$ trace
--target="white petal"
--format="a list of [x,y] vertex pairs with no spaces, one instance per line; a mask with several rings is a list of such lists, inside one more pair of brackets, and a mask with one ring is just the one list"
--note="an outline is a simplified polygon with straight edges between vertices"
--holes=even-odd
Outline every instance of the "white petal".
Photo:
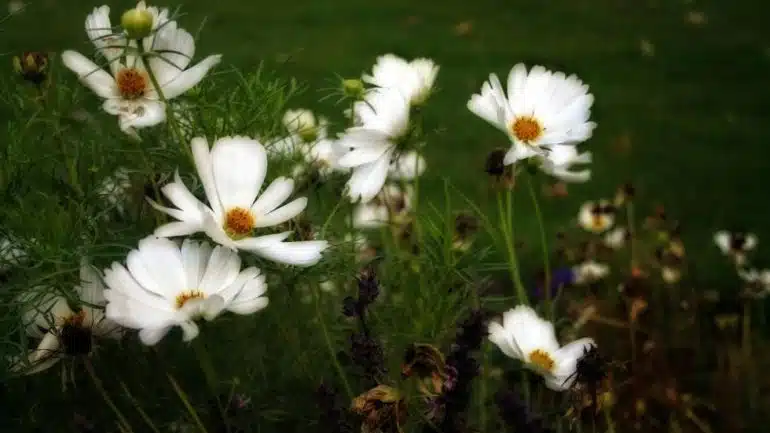
[[152,346],[156,344],[167,334],[171,327],[165,327],[163,328],[159,328],[153,329],[147,328],[140,330],[139,335],[140,339],[142,343],[148,346]]
[[102,98],[112,98],[118,96],[118,90],[114,78],[107,72],[78,52],[68,50],[62,53],[62,60],[65,66],[77,74],[80,81]]
[[217,219],[222,215],[222,203],[219,195],[217,191],[217,185],[215,179],[211,154],[208,143],[204,137],[194,137],[191,142],[191,146],[193,153],[196,169],[204,189],[207,200]]
[[251,208],[251,212],[257,217],[270,213],[287,200],[292,194],[294,187],[294,180],[283,177],[279,177],[274,180],[263,192],[256,201]]
[[714,241],[722,253],[726,254],[730,252],[731,236],[729,232],[725,231],[718,231],[714,236]]
[[211,152],[211,157],[214,179],[219,197],[225,210],[235,207],[250,208],[256,199],[265,177],[267,166],[267,156],[264,147],[256,140],[238,136],[221,138],[214,143]]
[[172,81],[162,87],[164,95],[167,99],[172,99],[186,92],[199,83],[205,76],[211,68],[218,64],[221,60],[221,55],[212,55],[207,57],[193,67],[186,70],[180,74]]
[[[245,239],[238,242],[240,247],[255,254],[273,261],[290,265],[303,266],[311,266],[317,263],[322,257],[322,252],[329,246],[327,241],[274,242],[266,243],[253,242],[249,243],[250,239]],[[259,240],[259,238],[254,238],[254,240]]]
[[349,197],[354,202],[360,199],[362,203],[366,203],[372,200],[380,191],[385,183],[391,160],[391,152],[386,152],[377,160],[371,163],[360,166],[353,170],[351,177],[347,183]]
[[289,203],[277,209],[276,209],[256,220],[255,226],[256,228],[274,226],[285,222],[295,217],[304,211],[307,205],[307,198],[302,197],[296,199]]

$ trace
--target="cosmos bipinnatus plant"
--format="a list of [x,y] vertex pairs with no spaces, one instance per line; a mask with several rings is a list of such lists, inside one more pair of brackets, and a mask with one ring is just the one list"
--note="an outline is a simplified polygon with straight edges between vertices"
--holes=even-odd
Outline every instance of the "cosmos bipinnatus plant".
[[[212,31],[177,11],[142,1],[121,12],[104,5],[83,13],[87,46],[52,53],[19,48],[0,79],[0,103],[9,120],[0,134],[0,357],[4,362],[2,431],[68,431],[233,433],[307,431],[350,433],[465,432],[739,432],[767,422],[769,381],[760,368],[770,362],[764,318],[770,275],[757,258],[760,236],[740,226],[700,235],[661,206],[651,206],[653,192],[627,181],[607,194],[568,205],[598,170],[590,147],[599,116],[611,125],[613,117],[592,113],[595,95],[582,78],[541,65],[524,65],[511,55],[508,75],[478,77],[478,92],[465,96],[469,125],[444,124],[435,105],[464,109],[450,98],[436,99],[447,67],[428,57],[404,58],[392,52],[375,56],[371,69],[341,78],[328,63],[331,85],[314,105],[314,88],[270,70],[270,62],[233,66],[223,54],[229,47],[208,43]],[[462,169],[487,173],[478,178],[442,168],[445,136],[476,127],[480,129]],[[699,237],[711,245],[730,280],[711,279],[700,264]],[[496,291],[478,289],[495,280]],[[418,38],[409,51],[421,51]]]

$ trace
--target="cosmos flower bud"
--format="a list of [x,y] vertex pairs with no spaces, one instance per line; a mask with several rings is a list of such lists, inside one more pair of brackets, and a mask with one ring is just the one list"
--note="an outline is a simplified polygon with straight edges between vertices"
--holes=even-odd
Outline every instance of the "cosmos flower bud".
[[365,87],[363,81],[359,79],[344,79],[342,82],[342,87],[344,95],[352,99],[359,100],[363,99],[365,91]]
[[26,81],[39,85],[47,78],[48,66],[48,57],[46,53],[38,52],[24,52],[20,57],[16,55],[13,59],[14,70],[18,74]]
[[129,39],[141,39],[149,35],[153,28],[153,15],[146,9],[133,8],[125,12],[124,13],[121,18],[121,26],[125,31]]

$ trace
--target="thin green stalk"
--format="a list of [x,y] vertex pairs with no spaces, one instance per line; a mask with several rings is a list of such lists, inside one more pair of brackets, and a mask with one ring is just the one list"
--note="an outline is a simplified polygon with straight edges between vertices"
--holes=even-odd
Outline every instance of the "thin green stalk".
[[313,291],[315,300],[316,314],[320,324],[328,351],[331,358],[344,387],[348,397],[348,401],[352,401],[355,397],[352,389],[347,379],[347,377],[340,363],[331,341],[327,327],[320,308],[320,297],[318,284],[313,283]]
[[170,126],[175,140],[179,141],[179,145],[188,156],[194,163],[194,157],[191,148],[185,143],[181,141],[182,135],[177,124],[176,119],[173,115],[173,110],[163,92],[158,80],[150,66],[149,59],[151,56],[144,48],[142,41],[137,41],[138,51],[143,61],[146,66],[146,70],[160,100],[164,103],[165,107],[169,112],[166,119]]
[[217,403],[217,407],[227,430],[229,433],[229,425],[227,421],[226,412],[222,406],[217,388],[219,383],[214,365],[209,354],[202,337],[197,337],[192,343],[192,345],[201,369],[203,372],[208,387],[214,399]]
[[125,417],[113,402],[96,373],[90,360],[86,358],[84,362],[85,367],[92,381],[105,402],[110,408],[113,411],[119,422],[119,425],[130,433],[133,433],[133,430]]
[[551,271],[550,266],[549,251],[545,229],[545,225],[536,191],[534,187],[533,175],[528,176],[528,186],[539,228],[543,258],[544,274],[545,272],[544,284],[547,318],[552,321],[554,317],[554,306],[552,301],[551,286]]
[[503,233],[503,238],[508,256],[508,264],[510,275],[516,290],[517,301],[521,304],[529,305],[529,303],[526,291],[521,281],[518,266],[518,262],[515,249],[515,239],[513,231],[512,218],[512,191],[509,190],[506,197],[506,204],[504,208],[502,197],[498,193],[498,210],[501,221],[501,229]]
[[208,433],[200,418],[198,416],[195,410],[192,406],[185,392],[184,392],[170,373],[167,373],[167,377],[177,395],[182,402],[188,412],[192,418],[201,433]]
[[124,392],[135,408],[143,420],[150,428],[154,433],[160,433],[160,431],[154,424],[151,419],[147,414],[141,407],[138,402],[133,396],[125,383],[121,382],[121,387],[123,388]]
[[325,235],[326,231],[334,216],[335,216],[345,199],[345,195],[342,195],[335,205],[331,212],[324,223],[321,229],[320,234],[320,239],[325,239]]

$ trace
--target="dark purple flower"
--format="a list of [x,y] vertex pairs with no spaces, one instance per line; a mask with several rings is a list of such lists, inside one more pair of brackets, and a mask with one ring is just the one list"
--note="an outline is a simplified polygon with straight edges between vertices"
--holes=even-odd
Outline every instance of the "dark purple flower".
[[[552,298],[556,296],[561,288],[568,286],[574,283],[575,279],[575,273],[571,267],[563,267],[552,270],[551,274],[550,283],[550,294]],[[534,299],[544,299],[546,298],[544,289],[545,281],[542,273],[538,276],[535,288],[531,291]]]

